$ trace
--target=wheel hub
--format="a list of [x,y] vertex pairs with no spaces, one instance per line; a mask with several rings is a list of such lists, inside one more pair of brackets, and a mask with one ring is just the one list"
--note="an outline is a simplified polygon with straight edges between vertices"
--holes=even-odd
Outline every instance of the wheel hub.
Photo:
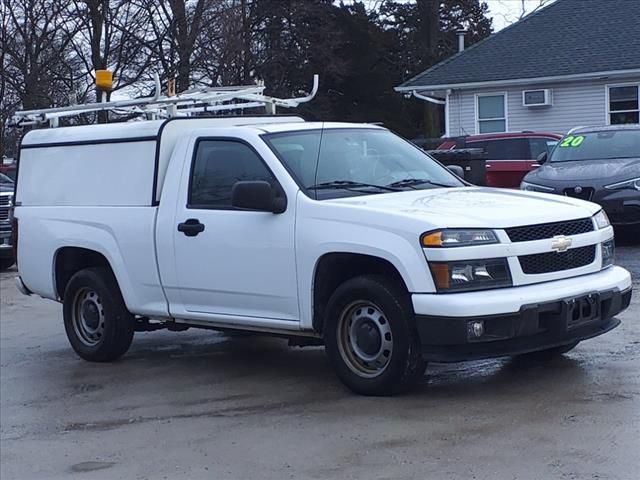
[[87,326],[92,329],[96,329],[99,324],[100,316],[98,308],[96,304],[90,301],[84,301],[82,307],[82,316]]
[[81,290],[75,295],[72,317],[72,322],[74,330],[79,340],[87,346],[94,346],[98,344],[103,337],[105,325],[105,318],[103,305],[97,293],[90,289],[86,288]]
[[357,347],[369,356],[373,355],[380,350],[381,342],[381,335],[379,330],[372,320],[365,320],[358,325],[355,329],[355,343]]
[[393,345],[391,328],[381,309],[372,303],[365,301],[359,301],[353,303],[344,309],[339,322],[338,337],[338,343],[341,355],[351,370],[360,376],[370,378],[380,375],[386,368],[391,357]]

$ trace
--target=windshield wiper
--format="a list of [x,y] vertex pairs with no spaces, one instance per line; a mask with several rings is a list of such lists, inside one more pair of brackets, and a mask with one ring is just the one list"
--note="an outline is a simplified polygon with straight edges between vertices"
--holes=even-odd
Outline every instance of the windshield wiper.
[[404,187],[415,188],[416,185],[425,184],[441,187],[448,188],[452,188],[456,185],[445,184],[425,179],[408,178],[406,179],[400,180],[392,183],[387,186],[392,187]]
[[333,181],[315,184],[307,188],[317,190],[322,189],[341,189],[364,188],[374,188],[382,190],[391,191],[395,192],[400,191],[399,188],[395,188],[392,186],[379,185],[366,183],[347,180],[337,180]]

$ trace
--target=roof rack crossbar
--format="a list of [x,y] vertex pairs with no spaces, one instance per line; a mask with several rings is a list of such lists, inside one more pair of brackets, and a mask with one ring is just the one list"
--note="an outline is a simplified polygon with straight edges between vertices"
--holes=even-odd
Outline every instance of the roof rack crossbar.
[[317,93],[319,84],[319,77],[316,73],[313,77],[313,87],[310,93],[302,97],[283,99],[264,95],[264,85],[248,86],[209,87],[192,89],[173,96],[159,96],[160,84],[158,76],[155,75],[156,95],[137,99],[101,102],[16,112],[13,117],[12,124],[16,126],[38,125],[48,123],[52,127],[56,127],[60,118],[91,112],[110,111],[121,114],[145,115],[154,119],[159,118],[167,118],[175,116],[188,116],[193,113],[206,112],[214,112],[230,110],[265,107],[267,113],[275,114],[277,107],[294,108],[313,99]]

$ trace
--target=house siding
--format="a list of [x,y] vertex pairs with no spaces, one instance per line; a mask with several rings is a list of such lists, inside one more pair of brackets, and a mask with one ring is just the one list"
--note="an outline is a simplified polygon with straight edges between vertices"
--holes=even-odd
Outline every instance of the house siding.
[[[606,86],[615,82],[605,80],[596,82],[579,82],[560,84],[537,84],[516,87],[453,91],[449,97],[449,128],[447,133],[451,136],[478,134],[476,123],[476,94],[494,93],[507,93],[507,130],[513,132],[526,130],[535,131],[546,131],[564,133],[576,126],[604,125],[607,121]],[[547,88],[552,89],[552,105],[547,107],[528,108],[522,105],[522,90]]]

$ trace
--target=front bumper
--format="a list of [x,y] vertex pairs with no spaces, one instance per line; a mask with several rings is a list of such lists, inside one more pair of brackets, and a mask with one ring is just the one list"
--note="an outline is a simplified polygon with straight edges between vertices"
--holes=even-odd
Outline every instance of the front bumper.
[[636,190],[627,189],[623,190],[607,190],[596,192],[592,201],[602,206],[613,225],[619,227],[640,227],[640,193]]
[[7,259],[13,257],[13,249],[11,243],[11,225],[4,221],[0,223],[0,259]]
[[5,245],[0,245],[0,259],[8,259],[13,258],[14,254],[12,246],[8,244],[3,244]]
[[[425,360],[446,362],[498,357],[542,350],[598,336],[618,326],[620,321],[612,317],[629,306],[631,295],[631,281],[629,273],[620,267],[613,267],[597,273],[558,281],[526,286],[482,292],[440,295],[414,295],[413,300],[417,327]],[[590,295],[594,297],[596,317],[582,323],[573,324],[568,310],[575,298],[585,298]],[[472,338],[469,333],[469,324],[475,321],[482,321],[486,335],[479,338]]]

